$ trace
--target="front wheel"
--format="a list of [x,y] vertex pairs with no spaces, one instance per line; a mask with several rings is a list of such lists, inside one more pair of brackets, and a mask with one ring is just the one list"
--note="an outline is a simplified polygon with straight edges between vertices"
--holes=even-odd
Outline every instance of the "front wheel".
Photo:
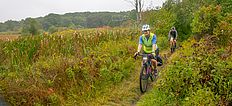
[[146,92],[148,83],[148,78],[149,76],[146,71],[147,67],[144,65],[143,65],[140,72],[140,90],[142,93]]

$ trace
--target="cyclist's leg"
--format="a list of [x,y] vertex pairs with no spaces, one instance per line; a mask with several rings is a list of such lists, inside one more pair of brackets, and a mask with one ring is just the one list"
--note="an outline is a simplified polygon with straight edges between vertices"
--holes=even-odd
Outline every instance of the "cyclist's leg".
[[155,68],[153,69],[156,76],[157,76],[157,69],[156,69],[158,64],[157,60],[155,60],[154,58],[152,59],[151,60],[153,67]]
[[176,39],[174,37],[173,44],[176,49]]
[[170,46],[172,46],[173,42],[173,37],[171,37],[170,42]]
[[172,36],[170,40],[170,47],[172,52],[173,48],[173,42],[174,44],[173,40],[174,40]]
[[155,69],[157,66],[157,61],[155,59],[151,59],[152,64]]

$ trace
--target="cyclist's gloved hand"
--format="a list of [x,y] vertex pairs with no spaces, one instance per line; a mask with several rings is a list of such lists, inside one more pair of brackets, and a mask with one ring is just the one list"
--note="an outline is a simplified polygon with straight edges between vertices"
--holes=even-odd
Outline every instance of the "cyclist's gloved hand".
[[157,54],[153,52],[152,54],[155,58],[156,55]]
[[139,53],[140,52],[136,52],[133,57],[134,57],[135,60],[136,58]]

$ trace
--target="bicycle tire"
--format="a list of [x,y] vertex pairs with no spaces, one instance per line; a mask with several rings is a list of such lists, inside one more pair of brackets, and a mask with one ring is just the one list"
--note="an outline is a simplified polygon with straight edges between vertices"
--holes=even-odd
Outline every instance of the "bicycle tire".
[[143,65],[140,72],[140,89],[141,93],[142,93],[146,92],[148,83],[148,78],[149,76],[146,72],[146,67],[147,66]]

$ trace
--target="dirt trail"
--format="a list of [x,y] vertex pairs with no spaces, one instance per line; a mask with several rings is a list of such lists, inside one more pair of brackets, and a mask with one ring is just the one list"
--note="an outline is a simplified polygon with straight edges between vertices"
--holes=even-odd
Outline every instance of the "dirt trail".
[[[137,63],[136,66],[139,66],[135,68],[138,69],[134,71],[129,79],[122,81],[122,83],[113,86],[102,94],[102,96],[100,97],[95,98],[91,103],[85,105],[98,105],[109,106],[107,105],[114,106],[135,106],[136,104],[140,99],[143,94],[140,92],[139,83],[139,77],[140,67],[141,67],[140,63]],[[164,62],[165,62],[163,66],[159,67],[158,68],[159,71],[163,71],[162,70],[166,65],[166,63],[168,59],[171,55],[170,51],[168,50],[161,52],[161,56]],[[149,92],[152,88],[152,87],[155,83],[155,81],[149,84],[147,92]]]

